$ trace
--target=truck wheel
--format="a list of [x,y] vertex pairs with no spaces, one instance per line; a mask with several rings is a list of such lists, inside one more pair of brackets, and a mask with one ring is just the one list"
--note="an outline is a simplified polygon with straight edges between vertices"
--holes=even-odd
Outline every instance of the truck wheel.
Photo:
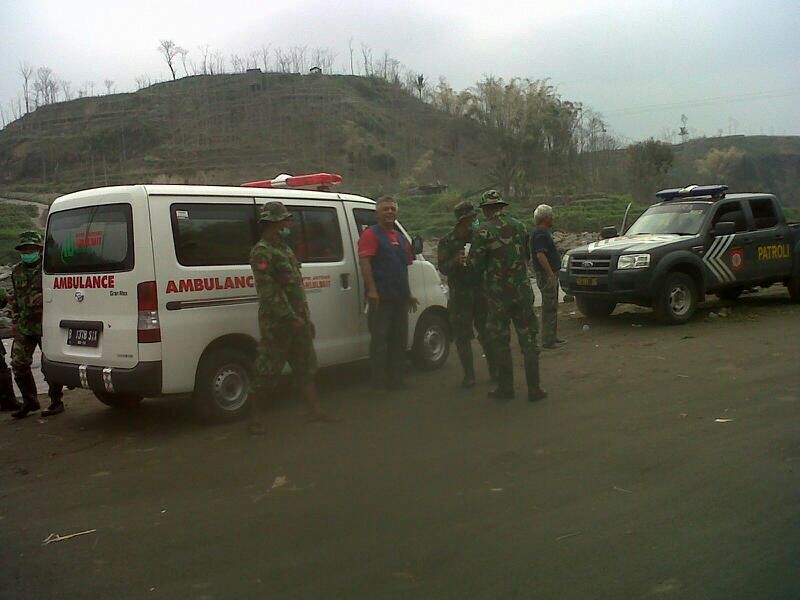
[[616,306],[616,302],[612,300],[591,298],[576,296],[575,298],[577,307],[582,314],[587,317],[601,318],[609,316],[614,310]]
[[718,291],[716,294],[720,299],[725,300],[732,301],[737,300],[743,291],[743,287],[736,287],[732,288],[729,288]]
[[657,318],[663,323],[671,325],[684,323],[691,319],[696,309],[698,301],[697,287],[692,277],[680,272],[674,272],[667,275],[659,292],[654,301],[654,307]]
[[787,283],[787,286],[791,299],[796,302],[800,302],[800,276],[796,276],[790,278]]
[[412,349],[412,356],[414,364],[422,370],[434,370],[442,367],[448,358],[449,352],[449,327],[447,321],[441,316],[435,313],[430,313],[422,316],[417,324],[414,336],[414,341]]
[[201,419],[208,422],[227,422],[241,417],[249,409],[248,396],[253,369],[253,360],[247,353],[235,348],[218,348],[207,353],[201,360],[198,370],[193,397],[196,412]]
[[143,397],[133,394],[123,394],[94,391],[94,395],[104,404],[115,409],[133,409],[139,406],[139,405]]

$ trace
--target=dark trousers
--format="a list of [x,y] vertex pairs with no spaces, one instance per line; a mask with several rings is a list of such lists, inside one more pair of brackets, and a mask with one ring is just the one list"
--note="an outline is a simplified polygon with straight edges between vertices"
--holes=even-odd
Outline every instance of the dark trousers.
[[401,382],[405,374],[408,331],[408,304],[404,301],[393,301],[381,300],[377,306],[370,305],[368,315],[368,327],[371,335],[370,346],[370,365],[374,384],[390,386]]
[[[37,403],[37,387],[31,369],[34,353],[37,346],[41,349],[41,336],[29,336],[18,334],[14,339],[11,354],[11,365],[15,380],[22,394],[24,403]],[[48,394],[52,403],[60,403],[63,395],[63,385],[48,383]]]

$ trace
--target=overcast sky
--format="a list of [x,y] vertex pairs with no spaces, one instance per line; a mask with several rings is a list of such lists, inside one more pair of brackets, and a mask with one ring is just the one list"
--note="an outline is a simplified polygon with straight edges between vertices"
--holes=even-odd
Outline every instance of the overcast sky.
[[423,73],[433,81],[444,74],[455,89],[469,87],[486,74],[507,77],[550,78],[565,98],[580,101],[606,117],[612,131],[629,140],[663,136],[666,131],[678,129],[683,112],[694,135],[725,133],[800,135],[800,0],[733,1],[715,0],[536,0],[520,1],[454,0],[358,1],[168,0],[0,0],[0,104],[4,107],[21,92],[20,61],[51,67],[60,79],[71,81],[73,91],[93,80],[96,94],[112,79],[118,92],[135,90],[135,77],[145,73],[157,80],[170,76],[156,49],[160,39],[172,39],[197,60],[198,46],[206,44],[226,55],[246,54],[267,44],[286,48],[297,45],[332,48],[337,54],[336,67],[342,72],[349,63],[348,38],[369,45],[377,56],[385,50],[409,68]]

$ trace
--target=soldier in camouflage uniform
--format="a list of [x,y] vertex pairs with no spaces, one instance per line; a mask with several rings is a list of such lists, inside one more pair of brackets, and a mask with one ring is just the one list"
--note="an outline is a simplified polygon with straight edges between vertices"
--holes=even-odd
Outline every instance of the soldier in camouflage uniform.
[[477,212],[471,203],[465,201],[455,205],[454,212],[457,223],[453,230],[443,237],[438,243],[438,268],[447,278],[449,288],[448,313],[455,344],[464,373],[462,384],[465,388],[475,386],[475,376],[471,341],[474,337],[473,327],[477,332],[479,341],[490,365],[489,372],[493,372],[487,349],[485,333],[487,308],[483,282],[477,278],[474,267],[467,262],[468,244],[471,246],[473,239],[472,225],[476,220]]
[[252,404],[250,431],[256,435],[264,432],[262,415],[270,395],[274,394],[284,366],[288,362],[307,402],[310,420],[329,420],[328,416],[319,406],[314,378],[317,370],[317,362],[313,342],[315,332],[306,298],[298,262],[292,250],[284,240],[291,215],[281,202],[267,202],[261,214],[262,237],[251,250],[250,261],[259,300],[259,328],[261,337],[253,382],[249,391]]
[[[11,277],[13,288],[13,296],[10,302],[14,331],[14,338],[11,355],[11,365],[17,385],[22,394],[23,402],[22,407],[11,415],[16,418],[22,418],[40,408],[37,396],[37,388],[31,369],[34,353],[38,345],[41,349],[43,299],[42,286],[42,254],[43,244],[41,235],[33,230],[21,234],[16,248],[20,253],[22,261],[13,267]],[[64,412],[62,386],[50,384],[48,391],[51,405],[41,413],[44,417]]]
[[485,278],[488,307],[486,333],[492,357],[496,364],[498,379],[497,386],[488,393],[490,398],[509,399],[514,398],[513,369],[510,347],[509,323],[513,322],[524,359],[529,401],[537,401],[547,396],[540,387],[538,350],[535,340],[538,328],[533,308],[534,299],[527,268],[527,262],[530,256],[528,235],[524,223],[502,212],[507,204],[494,189],[483,193],[481,205],[486,219],[477,230],[470,257],[478,275]]
[[[15,396],[11,371],[6,363],[6,351],[4,345],[0,342],[0,412],[5,411],[15,411],[20,408]],[[8,302],[7,291],[0,287],[0,309],[6,308]]]

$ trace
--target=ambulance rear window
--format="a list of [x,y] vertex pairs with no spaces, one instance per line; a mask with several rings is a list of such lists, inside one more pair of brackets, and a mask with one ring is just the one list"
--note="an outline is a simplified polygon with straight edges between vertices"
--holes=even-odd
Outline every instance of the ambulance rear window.
[[130,204],[108,204],[68,210],[51,213],[48,224],[44,255],[44,272],[52,274],[119,272],[132,270],[134,263],[132,212]]

